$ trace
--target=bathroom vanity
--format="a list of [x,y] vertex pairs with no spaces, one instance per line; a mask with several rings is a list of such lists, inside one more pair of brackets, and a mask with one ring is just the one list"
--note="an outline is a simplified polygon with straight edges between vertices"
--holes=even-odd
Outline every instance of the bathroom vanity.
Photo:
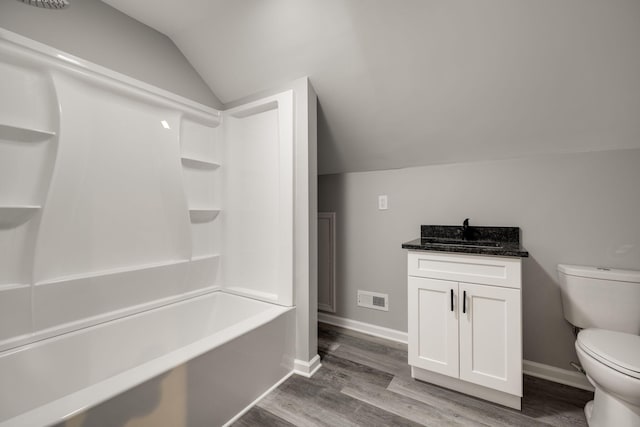
[[521,409],[522,387],[522,346],[521,259],[529,254],[520,248],[518,227],[487,227],[421,226],[421,238],[401,245],[408,251],[408,358],[413,378],[455,390],[517,409]]

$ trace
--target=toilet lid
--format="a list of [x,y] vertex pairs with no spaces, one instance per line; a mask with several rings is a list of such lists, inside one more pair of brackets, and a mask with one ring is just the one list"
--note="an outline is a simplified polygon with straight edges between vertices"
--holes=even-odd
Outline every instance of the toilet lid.
[[586,329],[581,331],[578,335],[577,341],[581,348],[600,361],[613,369],[636,378],[640,378],[640,336],[624,333],[601,329]]

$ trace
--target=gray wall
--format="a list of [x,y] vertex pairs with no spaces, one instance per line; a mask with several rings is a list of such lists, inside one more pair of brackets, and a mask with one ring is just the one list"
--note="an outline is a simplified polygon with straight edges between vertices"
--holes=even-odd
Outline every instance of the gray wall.
[[[524,245],[531,255],[523,261],[524,359],[568,369],[569,360],[575,360],[571,328],[564,322],[555,268],[558,263],[640,269],[640,226],[638,222],[640,209],[640,149],[585,153],[552,154],[509,160],[429,166],[383,171],[319,176],[319,211],[337,211],[337,315],[343,317],[403,331],[407,331],[406,252],[400,248],[401,243],[418,237],[420,224],[460,224],[465,217],[472,217],[471,223],[477,225],[520,226]],[[384,312],[356,307],[356,289],[388,293],[390,297],[390,311]],[[380,193],[389,195],[389,211],[377,211],[377,197]]]
[[71,6],[63,10],[50,10],[37,8],[14,0],[1,0],[0,5],[0,27],[46,44],[95,63],[210,106],[220,108],[222,104],[212,92],[182,54],[168,37],[114,9],[98,0],[70,0]]

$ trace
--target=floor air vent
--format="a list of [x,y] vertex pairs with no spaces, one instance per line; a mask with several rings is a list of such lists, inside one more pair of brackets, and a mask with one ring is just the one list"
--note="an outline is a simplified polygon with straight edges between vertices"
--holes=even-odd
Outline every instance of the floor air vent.
[[366,291],[358,290],[357,297],[357,305],[362,307],[380,310],[384,311],[388,311],[388,294],[384,294]]

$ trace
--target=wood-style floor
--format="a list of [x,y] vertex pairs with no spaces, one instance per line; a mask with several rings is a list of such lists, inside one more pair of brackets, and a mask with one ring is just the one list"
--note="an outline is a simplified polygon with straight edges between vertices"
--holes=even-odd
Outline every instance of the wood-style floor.
[[593,398],[593,393],[528,376],[524,376],[524,395],[522,412],[411,379],[406,350],[405,345],[325,324],[319,324],[319,351],[323,365],[311,379],[293,375],[262,400],[235,423],[235,427],[256,426],[324,426],[339,427],[346,426],[522,426],[587,426],[583,411],[584,404]]

